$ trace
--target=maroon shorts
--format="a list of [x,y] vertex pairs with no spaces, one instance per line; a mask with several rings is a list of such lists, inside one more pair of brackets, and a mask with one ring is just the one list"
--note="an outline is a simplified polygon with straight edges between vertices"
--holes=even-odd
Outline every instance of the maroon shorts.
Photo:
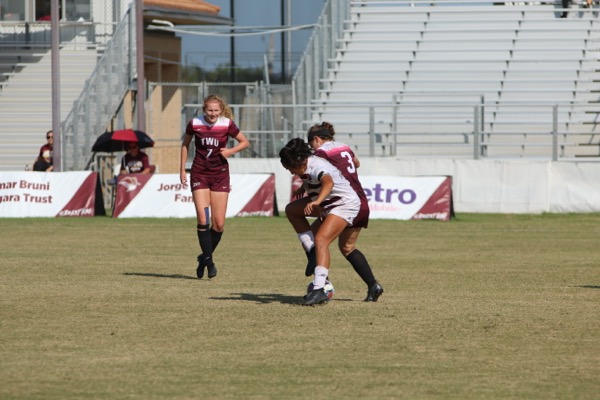
[[356,228],[367,228],[368,226],[370,211],[370,210],[367,203],[366,207],[361,203],[361,207],[357,215],[354,219],[352,224],[351,227]]
[[230,176],[227,168],[223,172],[218,174],[212,175],[207,175],[195,172],[193,168],[190,175],[191,187],[191,191],[202,189],[209,189],[214,192],[225,192],[229,193],[231,191],[230,182]]

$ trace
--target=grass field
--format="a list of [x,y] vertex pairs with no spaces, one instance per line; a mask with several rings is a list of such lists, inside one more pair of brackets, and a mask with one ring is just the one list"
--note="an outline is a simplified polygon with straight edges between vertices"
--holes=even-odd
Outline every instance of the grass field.
[[220,274],[213,280],[195,278],[195,260],[198,250],[193,219],[0,219],[0,399],[599,399],[600,391],[600,215],[463,215],[450,222],[416,221],[371,221],[371,227],[362,233],[359,243],[386,291],[377,303],[364,303],[366,288],[334,246],[331,277],[336,289],[334,300],[322,307],[300,307],[308,278],[304,277],[305,255],[285,218],[231,218],[215,258]]

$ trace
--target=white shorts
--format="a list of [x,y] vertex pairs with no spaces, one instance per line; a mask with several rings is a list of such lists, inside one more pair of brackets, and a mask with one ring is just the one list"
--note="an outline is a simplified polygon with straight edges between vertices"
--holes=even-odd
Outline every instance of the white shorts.
[[324,209],[325,215],[333,214],[341,218],[346,221],[348,226],[352,225],[354,220],[358,214],[360,208],[359,205],[356,206],[352,205],[346,205],[334,207],[330,209]]

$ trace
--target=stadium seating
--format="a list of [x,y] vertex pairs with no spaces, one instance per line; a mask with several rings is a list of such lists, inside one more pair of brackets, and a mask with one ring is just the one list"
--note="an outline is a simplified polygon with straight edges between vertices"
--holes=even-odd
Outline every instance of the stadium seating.
[[[40,47],[34,50],[27,48],[0,49],[0,170],[23,170],[27,164],[31,168],[41,145],[46,142],[45,133],[52,128],[52,96],[51,53],[49,49]],[[98,53],[95,49],[66,49],[60,50],[60,82],[61,120],[66,117],[85,82],[94,70]]]
[[[600,23],[594,13],[582,10],[572,11],[567,18],[561,18],[554,4],[492,6],[491,2],[476,2],[463,6],[442,6],[423,3],[410,8],[410,1],[351,2],[351,16],[344,24],[343,35],[337,41],[336,56],[328,60],[328,75],[320,81],[319,98],[314,100],[318,110],[312,116],[313,121],[326,120],[336,123],[339,140],[351,142],[358,154],[375,155],[472,157],[474,153],[475,106],[481,106],[478,129],[482,136],[480,155],[491,157],[526,157],[547,156],[551,146],[555,105],[562,155],[568,157],[600,155],[595,147],[585,148],[581,143],[592,142],[598,117]],[[365,105],[372,105],[374,115],[365,112]],[[374,130],[374,138],[367,134]]]

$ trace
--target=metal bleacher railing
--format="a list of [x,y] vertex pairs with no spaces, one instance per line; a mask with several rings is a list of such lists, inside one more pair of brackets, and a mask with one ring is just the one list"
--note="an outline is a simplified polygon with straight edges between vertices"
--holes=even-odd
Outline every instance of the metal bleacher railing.
[[[51,30],[48,22],[26,22],[0,21],[0,46],[3,51],[11,51],[11,49],[21,49],[25,48],[36,49],[49,50],[51,46]],[[88,48],[91,46],[101,46],[106,45],[111,38],[114,31],[113,28],[114,24],[99,23],[84,21],[60,21],[60,35],[59,39],[61,48]]]
[[132,78],[136,76],[135,51],[135,21],[132,5],[116,26],[112,38],[98,61],[97,65],[61,126],[64,140],[64,147],[63,151],[66,170],[74,170],[87,168],[92,159],[90,155],[90,150],[96,137],[105,130],[110,121],[114,119],[120,127],[124,125],[122,105],[124,97],[131,88]]
[[[152,84],[151,92],[155,86],[163,86],[163,93],[169,94],[176,90],[182,92],[185,99],[181,112],[182,132],[187,121],[202,110],[201,100],[206,93],[217,93],[225,97],[236,91],[243,102],[230,104],[236,121],[251,142],[251,148],[242,153],[241,157],[277,157],[279,149],[292,137],[304,137],[309,127],[314,123],[325,120],[334,124],[337,137],[341,137],[361,156],[377,157],[482,159],[523,158],[553,160],[565,160],[600,156],[597,140],[600,133],[595,132],[596,121],[575,121],[572,116],[588,105],[570,104],[504,102],[500,104],[487,101],[478,95],[464,95],[459,102],[436,100],[434,94],[427,101],[422,98],[411,101],[407,98],[395,102],[360,104],[329,104],[327,116],[318,114],[314,104],[295,104],[275,99],[284,99],[290,95],[290,88],[283,85],[272,86],[256,83],[217,84],[204,82],[199,84]],[[292,122],[308,114],[314,115],[314,121],[305,121],[296,126]],[[351,131],[352,126],[365,127],[360,131]],[[150,123],[148,130],[152,133],[156,128]],[[498,114],[505,116],[504,120],[497,118]],[[273,97],[275,91],[284,92]],[[369,122],[363,124],[365,116]]]

